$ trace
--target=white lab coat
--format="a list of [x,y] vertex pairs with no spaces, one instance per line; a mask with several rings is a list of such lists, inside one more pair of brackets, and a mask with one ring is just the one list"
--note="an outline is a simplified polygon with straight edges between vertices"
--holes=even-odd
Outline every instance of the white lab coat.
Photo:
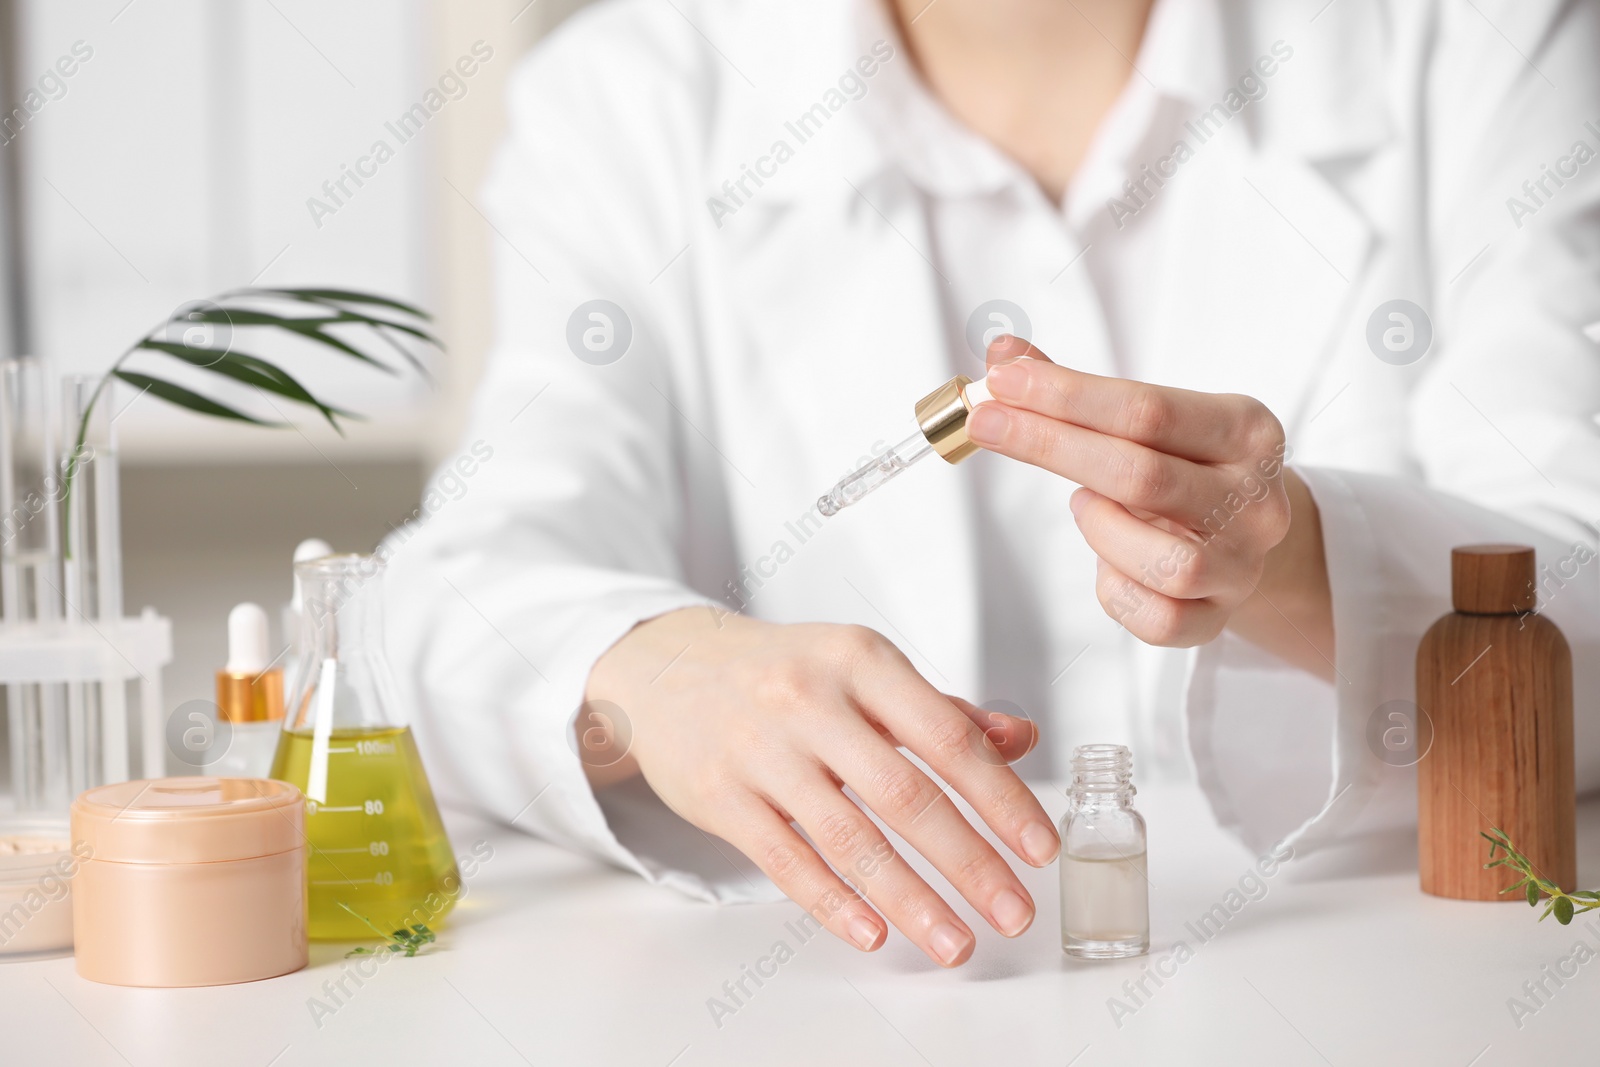
[[[391,641],[436,786],[527,828],[696,894],[732,900],[771,891],[728,849],[640,815],[653,802],[637,788],[603,812],[574,753],[571,728],[591,664],[638,621],[690,604],[727,605],[729,583],[761,579],[750,610],[764,619],[857,621],[885,632],[946,692],[975,692],[980,631],[976,565],[967,468],[917,471],[818,531],[807,508],[924,391],[948,376],[962,326],[941,315],[918,197],[847,109],[730,216],[715,220],[706,203],[857,57],[839,38],[849,0],[783,5],[715,0],[615,0],[578,15],[524,65],[510,86],[510,136],[481,200],[495,230],[497,336],[462,449],[477,458],[436,478],[425,524],[390,538]],[[1147,315],[1166,359],[1145,376],[1171,385],[1255,395],[1285,422],[1294,464],[1319,501],[1334,599],[1338,679],[1317,683],[1229,635],[1180,657],[1188,752],[1216,817],[1255,849],[1287,835],[1300,850],[1414,818],[1414,774],[1376,759],[1366,738],[1380,704],[1412,697],[1415,643],[1448,604],[1449,548],[1482,540],[1526,542],[1557,571],[1600,521],[1600,360],[1581,328],[1600,317],[1600,162],[1588,163],[1534,205],[1522,186],[1584,141],[1600,149],[1600,4],[1552,2],[1160,0],[1197,6],[1237,72],[1283,37],[1295,46],[1295,71],[1252,105],[1224,165],[1197,168],[1162,193],[1171,224]],[[1600,786],[1600,585],[1594,562],[1546,583],[1548,611],[1575,647],[1579,786]],[[1372,309],[1399,297],[1430,311],[1433,348],[1409,367],[1379,361],[1366,343]],[[633,335],[623,358],[600,367],[576,359],[567,339],[574,308],[599,297],[624,307]],[[1508,196],[1537,209],[1514,220]]]

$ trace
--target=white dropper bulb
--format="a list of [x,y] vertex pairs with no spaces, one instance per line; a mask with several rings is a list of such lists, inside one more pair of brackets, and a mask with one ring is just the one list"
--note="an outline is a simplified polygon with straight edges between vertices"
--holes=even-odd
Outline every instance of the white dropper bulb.
[[[305,561],[319,558],[333,554],[333,549],[328,542],[317,538],[309,538],[299,543],[294,550],[293,563],[297,564]],[[303,588],[297,575],[293,583],[293,590],[290,605],[291,611],[297,613],[303,608]]]
[[969,383],[963,390],[963,397],[969,410],[976,407],[981,403],[994,400],[985,375],[985,377]]
[[229,653],[225,670],[235,674],[259,674],[270,666],[268,623],[266,612],[258,604],[246,602],[236,605],[230,612],[228,618]]

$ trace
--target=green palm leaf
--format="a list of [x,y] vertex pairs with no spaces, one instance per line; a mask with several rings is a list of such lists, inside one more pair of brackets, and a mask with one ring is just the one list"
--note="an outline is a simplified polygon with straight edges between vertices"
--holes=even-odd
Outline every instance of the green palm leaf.
[[341,318],[337,316],[317,317],[303,317],[285,316],[257,310],[216,308],[191,310],[182,321],[192,323],[241,327],[263,326],[286,330],[304,338],[321,343],[391,374],[396,374],[394,368],[362,352],[343,340],[323,332],[323,327],[358,320]]
[[286,298],[293,300],[326,304],[351,303],[365,305],[388,307],[430,322],[432,316],[423,310],[393,298],[347,290],[323,288],[255,288],[242,291]]
[[343,432],[336,418],[360,418],[357,414],[323,403],[288,373],[264,360],[234,351],[218,351],[147,339],[140,347],[170,355],[200,369],[211,372],[274,394],[291,401],[316,408],[337,432]]
[[116,370],[111,373],[118,379],[158,398],[196,413],[240,421],[263,426],[284,426],[288,424],[263,420],[208,398],[176,384],[136,372],[121,370]]
[[[119,380],[161,400],[194,413],[262,426],[281,427],[289,423],[261,419],[194,390],[141,371],[127,369],[122,365],[139,351],[176,358],[190,366],[317,410],[336,432],[343,432],[338,419],[361,417],[320,399],[292,375],[267,360],[232,350],[230,345],[192,346],[164,339],[174,324],[203,324],[239,329],[276,330],[306,339],[394,376],[399,370],[328,330],[337,326],[356,329],[389,345],[426,380],[433,381],[421,359],[391,335],[391,331],[413,337],[443,351],[444,346],[435,335],[411,323],[371,314],[363,308],[379,308],[424,322],[432,321],[428,312],[391,297],[334,288],[268,288],[246,287],[221,294],[213,300],[185,306],[127,349],[106,371],[84,409],[64,474],[62,500],[64,519],[70,520],[73,484],[94,407],[112,380]],[[312,314],[286,315],[234,304],[240,298],[291,303]]]
[[337,323],[351,322],[397,330],[434,345],[440,345],[439,340],[428,332],[417,327],[387,319],[349,311],[341,311],[338,317],[330,321]]
[[[396,339],[392,337],[383,329],[375,329],[373,332],[393,349],[421,376],[431,385],[434,383],[433,377],[422,362]],[[400,328],[395,323],[380,323],[376,325]],[[407,331],[415,334],[419,331]]]

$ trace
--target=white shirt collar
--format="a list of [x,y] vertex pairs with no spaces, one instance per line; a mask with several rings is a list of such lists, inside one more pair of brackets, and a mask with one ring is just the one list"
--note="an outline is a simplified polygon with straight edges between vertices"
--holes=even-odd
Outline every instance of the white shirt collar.
[[[893,45],[893,59],[879,63],[862,96],[845,104],[815,139],[797,147],[796,159],[762,187],[760,200],[773,205],[797,199],[852,198],[877,177],[894,171],[937,196],[984,195],[1030,180],[1020,166],[952,116],[923,84],[882,0],[813,0],[802,10],[770,9],[765,5],[728,5],[732,18],[717,33],[727,36],[730,55],[761,57],[752,69],[762,88],[730,78],[718,99],[707,186],[712,197],[779,139],[792,139],[784,124],[813,104],[881,40]],[[1335,4],[1312,25],[1284,32],[1296,52],[1264,101],[1252,107],[1251,142],[1270,141],[1303,158],[1332,158],[1368,152],[1393,135],[1380,77],[1386,30],[1368,5]],[[1272,42],[1264,38],[1263,16],[1249,0],[1157,0],[1137,57],[1135,72],[1103,126],[1079,174],[1107,167],[1089,183],[1098,188],[1114,168],[1127,162],[1149,134],[1160,104],[1203,110],[1219,101]],[[1238,27],[1237,41],[1224,34],[1224,24]]]
[[[869,128],[882,151],[882,163],[899,167],[916,185],[941,196],[981,195],[1032,181],[1020,165],[959,121],[931,93],[916,71],[883,0],[854,0],[853,37],[858,51],[865,54],[877,40],[891,41],[898,59],[885,65],[868,95],[860,101],[858,117]],[[1156,0],[1128,84],[1104,122],[1085,160],[1086,168],[1119,167],[1148,135],[1159,97],[1182,102],[1196,109],[1210,105],[1226,90],[1224,45],[1216,0]]]
[[1021,176],[1020,167],[989,142],[959,121],[930,91],[923,82],[886,6],[888,0],[855,0],[853,27],[858,48],[865,49],[878,39],[892,42],[897,58],[884,66],[871,92],[860,103],[859,119],[870,129],[887,165],[895,165],[920,187],[940,196],[982,195],[1014,184]]

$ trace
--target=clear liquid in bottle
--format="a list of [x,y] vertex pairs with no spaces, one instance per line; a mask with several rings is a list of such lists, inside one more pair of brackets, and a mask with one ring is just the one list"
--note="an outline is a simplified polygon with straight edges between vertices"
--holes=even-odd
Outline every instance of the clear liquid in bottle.
[[1149,927],[1146,828],[1142,817],[1133,809],[1132,754],[1126,747],[1118,745],[1091,745],[1078,747],[1072,761],[1071,807],[1061,821],[1061,931],[1063,951],[1071,956],[1088,959],[1111,959],[1142,955],[1149,950]]

